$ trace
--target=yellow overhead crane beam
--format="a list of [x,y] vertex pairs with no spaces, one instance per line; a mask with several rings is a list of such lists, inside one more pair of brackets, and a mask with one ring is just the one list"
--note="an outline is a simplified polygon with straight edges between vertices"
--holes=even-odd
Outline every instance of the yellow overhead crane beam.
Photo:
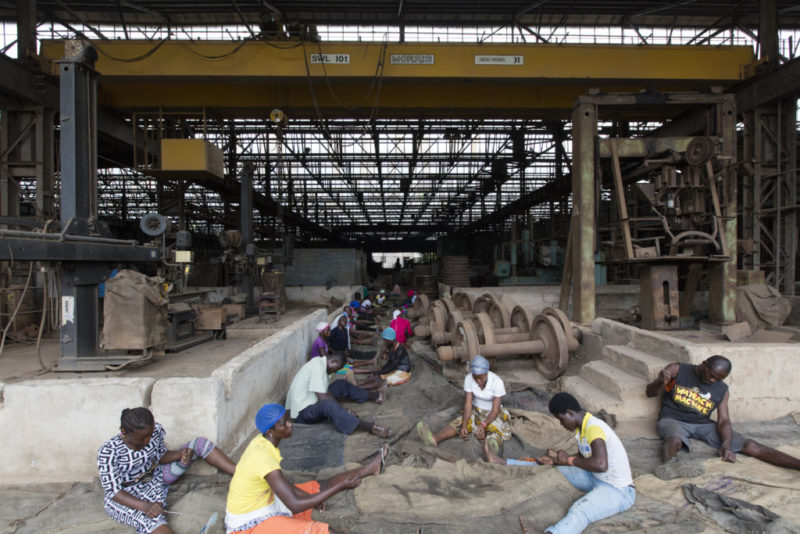
[[[100,96],[102,104],[124,110],[195,110],[203,108],[234,116],[264,116],[277,106],[292,116],[335,116],[400,116],[453,117],[488,116],[535,117],[564,116],[572,107],[576,97],[592,87],[605,91],[637,91],[657,85],[660,91],[691,90],[737,83],[754,60],[752,47],[501,44],[314,43],[245,41],[237,42],[203,41],[94,41],[100,55],[95,66],[100,74]],[[64,41],[43,41],[41,56],[54,62],[64,57]]]

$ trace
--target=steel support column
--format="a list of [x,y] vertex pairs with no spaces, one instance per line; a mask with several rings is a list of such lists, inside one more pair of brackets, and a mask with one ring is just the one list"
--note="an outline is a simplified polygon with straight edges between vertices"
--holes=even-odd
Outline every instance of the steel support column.
[[596,234],[595,207],[595,139],[597,128],[597,106],[592,103],[584,103],[579,100],[572,113],[573,161],[572,186],[573,194],[573,217],[577,218],[577,224],[571,227],[577,230],[572,240],[573,253],[572,271],[573,319],[579,323],[590,323],[595,317],[595,286],[594,261]]
[[[66,57],[59,65],[60,74],[61,174],[61,223],[63,233],[82,236],[88,236],[90,219],[96,216],[96,88],[91,56],[93,49],[81,43],[68,44]],[[96,266],[81,262],[70,265],[62,265],[62,325],[60,331],[61,357],[58,366],[59,370],[82,370],[83,364],[77,359],[97,356],[99,347],[98,323],[98,300]]]
[[737,177],[735,167],[737,148],[736,125],[736,103],[733,95],[724,95],[721,102],[715,106],[715,119],[717,135],[722,139],[720,158],[722,169],[719,175],[723,179],[718,183],[721,212],[724,219],[721,238],[726,244],[731,260],[723,263],[711,265],[709,281],[709,318],[716,322],[735,322],[736,289],[737,285],[736,275],[737,225]]
[[246,297],[246,303],[247,309],[255,308],[255,304],[253,292],[254,281],[252,268],[254,263],[255,246],[253,240],[253,189],[252,185],[253,175],[253,167],[250,163],[245,163],[241,177],[240,225],[240,229],[242,238],[242,250],[246,259],[246,264],[242,273],[241,288]]

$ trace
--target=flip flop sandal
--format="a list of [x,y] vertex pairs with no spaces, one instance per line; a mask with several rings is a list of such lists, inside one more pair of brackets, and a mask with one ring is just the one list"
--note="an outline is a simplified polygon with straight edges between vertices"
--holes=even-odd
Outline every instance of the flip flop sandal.
[[380,465],[379,474],[383,474],[385,470],[386,466],[386,457],[388,454],[388,442],[384,442],[380,450]]
[[217,532],[218,520],[218,513],[214,512],[209,518],[205,526],[201,529],[200,534],[214,534]]
[[500,444],[498,438],[494,436],[486,437],[488,447],[494,455],[499,455]]
[[422,421],[419,421],[416,428],[420,438],[425,445],[432,447],[436,447],[437,445],[433,435],[430,429],[426,423]]

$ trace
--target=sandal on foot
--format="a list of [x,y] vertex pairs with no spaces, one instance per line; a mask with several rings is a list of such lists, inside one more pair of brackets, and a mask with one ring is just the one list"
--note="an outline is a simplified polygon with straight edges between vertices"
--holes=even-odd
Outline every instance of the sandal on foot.
[[499,439],[495,436],[491,436],[486,438],[486,444],[493,454],[499,455],[500,443]]
[[385,470],[386,466],[386,457],[388,456],[389,446],[389,442],[384,442],[379,452],[380,456],[380,465],[379,474],[383,474]]
[[376,436],[384,439],[389,438],[392,434],[390,428],[386,427],[373,423],[373,426],[371,430],[371,433]]
[[426,423],[422,421],[418,421],[416,428],[419,435],[423,443],[428,446],[433,447],[437,446],[435,439],[430,429]]

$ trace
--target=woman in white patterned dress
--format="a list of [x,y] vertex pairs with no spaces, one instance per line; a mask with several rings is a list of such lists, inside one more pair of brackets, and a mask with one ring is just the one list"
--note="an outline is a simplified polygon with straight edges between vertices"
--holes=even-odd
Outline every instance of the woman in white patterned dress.
[[202,458],[212,465],[231,475],[235,472],[235,464],[210,441],[202,437],[195,438],[176,451],[167,450],[164,439],[166,434],[162,426],[155,421],[151,412],[145,407],[122,410],[120,425],[120,433],[104,443],[98,451],[98,466],[101,484],[104,491],[104,507],[109,516],[118,522],[133,527],[138,534],[172,534],[164,513],[169,485],[176,481],[196,459]]

